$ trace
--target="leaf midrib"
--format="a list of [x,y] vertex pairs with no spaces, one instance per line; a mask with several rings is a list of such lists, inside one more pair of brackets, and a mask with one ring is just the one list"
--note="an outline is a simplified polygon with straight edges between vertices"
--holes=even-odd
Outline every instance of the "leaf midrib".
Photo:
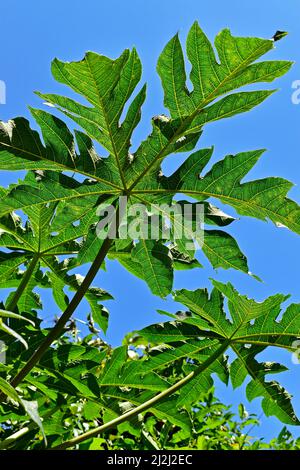
[[117,165],[122,183],[123,183],[123,188],[121,189],[127,190],[127,187],[123,171],[122,170],[121,164],[118,152],[115,143],[111,129],[111,125],[108,118],[105,106],[104,106],[102,97],[100,95],[94,75],[93,75],[91,67],[88,56],[86,56],[86,59],[90,74],[91,77],[94,83],[97,93],[100,106],[102,110],[108,131],[109,136],[112,146]]
[[[36,154],[27,150],[11,145],[7,144],[3,142],[0,142],[2,146],[4,146],[8,148],[31,156],[49,163],[52,163],[61,168],[62,171],[73,171],[89,177],[92,179],[96,180],[121,191],[122,191],[123,188],[109,181],[103,179],[93,174],[86,172],[82,170],[77,170],[77,168],[68,167],[68,166],[62,164],[57,161],[50,160],[46,158],[42,155],[40,154]],[[54,170],[49,170],[52,171],[56,171]]]

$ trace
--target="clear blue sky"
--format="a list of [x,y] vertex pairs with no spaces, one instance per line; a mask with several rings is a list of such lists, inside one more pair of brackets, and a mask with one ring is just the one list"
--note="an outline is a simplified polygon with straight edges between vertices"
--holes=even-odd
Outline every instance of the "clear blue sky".
[[[63,60],[80,60],[87,49],[113,57],[118,56],[125,47],[136,46],[144,64],[143,80],[148,82],[148,98],[143,111],[143,122],[136,134],[136,142],[150,130],[150,117],[163,111],[162,92],[155,68],[158,55],[165,44],[178,30],[183,39],[196,18],[212,40],[222,27],[229,27],[235,35],[270,37],[278,30],[289,31],[289,36],[278,44],[277,49],[269,57],[295,60],[296,64],[291,72],[275,84],[281,90],[261,106],[249,113],[208,126],[200,143],[202,147],[215,145],[215,160],[227,154],[258,148],[269,149],[248,177],[282,176],[298,184],[290,194],[300,203],[299,126],[300,106],[291,104],[292,82],[300,78],[300,17],[299,0],[242,0],[213,1],[185,0],[153,0],[149,2],[138,0],[112,0],[108,1],[90,0],[54,0],[50,2],[12,0],[1,4],[1,35],[2,39],[0,79],[5,81],[7,86],[7,104],[0,106],[1,121],[20,115],[30,117],[26,105],[43,106],[32,91],[60,92],[61,88],[50,76],[50,62],[56,56]],[[237,238],[242,249],[248,257],[251,270],[263,279],[265,283],[260,283],[242,274],[231,271],[213,271],[200,253],[200,258],[207,269],[176,274],[175,287],[193,288],[210,286],[208,278],[212,277],[225,281],[230,280],[242,292],[259,300],[276,292],[291,293],[293,301],[300,302],[300,238],[284,229],[250,219],[244,218],[231,226],[229,230]],[[102,271],[98,276],[96,284],[110,291],[117,300],[108,304],[111,313],[108,340],[118,345],[125,333],[161,319],[155,312],[157,308],[177,310],[172,301],[163,301],[153,297],[145,284],[127,273],[115,262],[108,262],[106,274]],[[280,380],[294,396],[294,405],[300,416],[300,365],[293,366],[289,354],[269,352],[268,359],[284,361],[291,368],[290,372],[281,374]],[[273,436],[283,427],[276,419],[262,417],[262,427],[255,433],[268,438]],[[243,389],[233,391],[218,385],[218,395],[228,403],[246,401]],[[17,174],[1,172],[0,183],[4,186],[17,179]],[[48,319],[60,312],[47,296],[46,315]],[[260,412],[259,400],[255,400],[247,409]],[[84,316],[87,307],[83,304],[75,316]],[[176,158],[166,164],[166,172],[177,163]],[[293,428],[296,435],[300,434],[300,430]]]

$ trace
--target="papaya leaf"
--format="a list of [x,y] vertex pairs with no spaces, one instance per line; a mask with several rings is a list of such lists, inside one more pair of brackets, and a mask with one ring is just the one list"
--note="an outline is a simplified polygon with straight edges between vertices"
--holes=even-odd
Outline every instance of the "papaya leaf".
[[[188,157],[172,176],[166,177],[161,172],[161,164],[167,155],[191,150],[195,147],[205,124],[249,110],[267,98],[275,90],[236,91],[243,87],[275,80],[289,70],[291,63],[286,61],[257,61],[274,47],[274,39],[233,37],[228,29],[222,31],[215,40],[217,58],[211,44],[196,22],[190,30],[187,40],[187,55],[192,67],[190,77],[193,89],[189,90],[186,83],[185,60],[178,34],[167,44],[159,59],[157,69],[162,82],[165,106],[170,110],[170,116],[159,115],[152,119],[153,131],[134,152],[131,148],[132,135],[140,120],[141,108],[145,98],[145,87],[138,89],[141,76],[141,63],[136,50],[126,50],[115,60],[89,51],[80,62],[65,62],[55,59],[52,65],[52,72],[55,79],[86,100],[87,105],[61,95],[38,93],[48,104],[55,107],[82,128],[84,132],[75,130],[73,134],[63,121],[43,110],[31,109],[32,115],[42,131],[43,143],[37,131],[31,129],[28,121],[20,118],[1,124],[0,141],[0,168],[7,170],[25,169],[39,171],[39,178],[26,178],[24,182],[3,192],[0,204],[0,215],[2,219],[14,211],[21,209],[31,217],[34,231],[34,213],[41,212],[42,218],[36,222],[41,225],[51,211],[51,204],[56,207],[56,221],[51,222],[58,233],[52,240],[53,250],[49,244],[49,237],[45,240],[29,239],[21,233],[16,244],[41,243],[40,247],[48,252],[61,251],[68,240],[75,240],[75,233],[83,237],[83,246],[79,258],[82,263],[91,261],[102,244],[90,229],[95,223],[95,208],[100,199],[108,201],[124,194],[130,198],[129,205],[139,201],[148,206],[154,201],[170,204],[174,195],[186,194],[205,206],[207,224],[215,223],[224,227],[233,220],[212,207],[206,199],[213,198],[230,205],[240,214],[264,220],[268,219],[299,233],[299,206],[286,197],[292,185],[281,178],[267,178],[255,181],[241,182],[260,157],[262,151],[245,152],[219,160],[206,174],[202,174],[212,155],[212,149],[199,150]],[[184,267],[188,265],[176,261],[170,262],[170,251],[163,247],[165,240],[161,235],[156,241],[166,255],[157,260],[157,249],[145,250],[148,242],[141,242],[132,248],[131,261],[127,255],[126,265],[134,274],[146,279],[152,292],[163,297],[171,292],[173,267]],[[215,268],[234,268],[249,274],[247,259],[234,239],[227,233],[218,230],[205,232],[202,250]],[[147,267],[143,277],[136,261],[136,254],[141,255]],[[192,253],[187,253],[183,242],[175,247],[179,254],[176,260],[187,254],[193,259]],[[98,156],[93,140],[108,152],[108,157]],[[71,224],[80,219],[80,229]],[[161,276],[165,278],[162,287],[158,281]],[[64,172],[72,172],[76,177],[70,177]],[[62,227],[63,220],[71,225]],[[7,241],[11,235],[8,231],[5,235]],[[49,205],[48,210],[38,209]]]
[[[211,355],[220,343],[225,341],[237,357],[231,365],[230,370],[231,379],[234,386],[240,386],[248,376],[252,379],[247,386],[247,396],[250,401],[257,397],[263,397],[262,406],[267,416],[274,415],[283,422],[289,424],[299,424],[291,403],[291,398],[287,391],[274,381],[265,381],[265,375],[287,370],[283,366],[269,362],[259,363],[255,357],[264,349],[269,346],[275,346],[285,348],[293,351],[295,347],[294,342],[300,334],[299,316],[300,312],[300,305],[292,304],[282,313],[281,304],[286,300],[286,296],[276,295],[268,298],[264,301],[259,303],[238,293],[230,283],[224,285],[218,281],[212,281],[215,286],[210,296],[206,289],[199,289],[195,291],[183,290],[175,292],[174,299],[190,309],[183,319],[149,326],[138,332],[139,336],[156,345],[167,345],[168,347],[148,359],[148,366],[144,365],[144,370],[153,368],[181,357],[180,353],[181,349],[192,363],[189,368],[195,367],[193,363],[197,360],[203,363],[206,357]],[[187,402],[195,400],[195,396],[212,385],[211,372],[217,370],[210,366],[204,373],[197,376],[181,389],[178,401],[178,406]],[[224,300],[227,300],[230,319],[226,313]]]

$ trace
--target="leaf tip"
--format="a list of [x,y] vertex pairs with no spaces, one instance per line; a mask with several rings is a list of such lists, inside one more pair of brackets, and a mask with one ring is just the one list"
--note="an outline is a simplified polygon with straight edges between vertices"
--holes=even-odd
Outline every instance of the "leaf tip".
[[271,39],[275,42],[280,40],[287,36],[288,34],[288,32],[284,31],[277,30],[276,32]]

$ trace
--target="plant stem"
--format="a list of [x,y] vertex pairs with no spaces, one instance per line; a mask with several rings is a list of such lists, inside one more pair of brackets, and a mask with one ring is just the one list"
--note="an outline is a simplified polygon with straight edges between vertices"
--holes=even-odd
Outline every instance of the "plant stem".
[[13,311],[17,305],[17,304],[33,273],[39,259],[39,253],[36,253],[33,257],[27,269],[23,275],[20,283],[12,298],[8,303],[5,308],[10,311]]
[[106,238],[103,243],[96,257],[91,266],[80,287],[73,297],[66,309],[59,319],[54,327],[50,331],[41,344],[24,366],[11,381],[11,385],[15,387],[20,383],[39,361],[54,341],[59,338],[64,331],[65,326],[78,306],[96,275],[102,264],[111,245],[113,240],[109,238]]
[[147,410],[162,400],[168,397],[181,388],[204,371],[206,369],[222,354],[223,354],[230,344],[231,340],[230,339],[223,342],[219,348],[205,361],[194,371],[189,374],[178,382],[149,400],[126,413],[116,418],[105,424],[87,432],[79,436],[64,442],[58,445],[49,450],[63,450],[72,447],[80,443],[122,423]]

